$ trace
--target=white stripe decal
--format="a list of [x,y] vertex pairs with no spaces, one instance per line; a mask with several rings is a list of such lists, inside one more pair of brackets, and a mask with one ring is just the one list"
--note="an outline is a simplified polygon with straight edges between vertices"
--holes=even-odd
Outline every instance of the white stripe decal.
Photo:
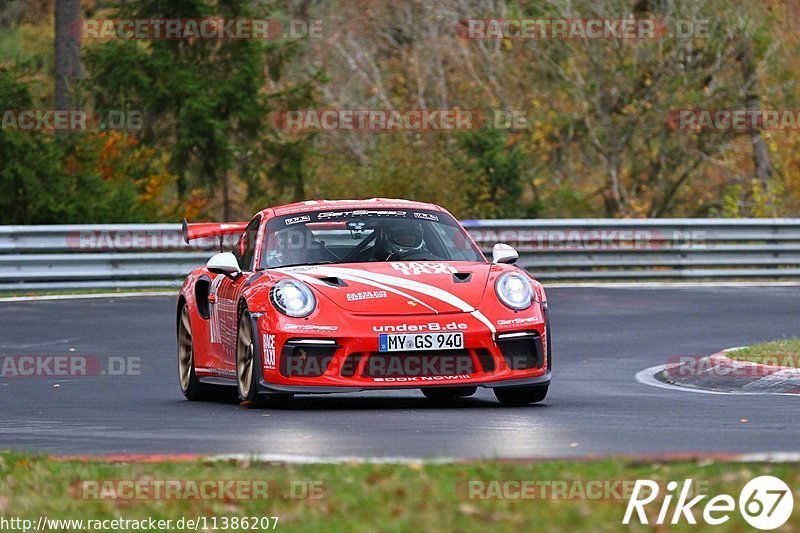
[[[380,283],[355,276],[345,275],[334,275],[345,280],[354,281],[371,287],[385,290],[414,301],[438,314],[440,312],[424,302],[413,296],[404,292]],[[326,286],[327,284],[312,276],[286,270],[279,270],[283,273],[312,284]],[[321,275],[328,276],[331,274],[314,271]]]
[[331,267],[326,269],[339,273],[343,272],[374,281],[388,284],[411,290],[428,295],[454,306],[465,312],[474,312],[474,307],[451,293],[435,286],[415,281],[388,275],[363,271],[352,272],[354,269],[346,269]]
[[475,310],[471,314],[476,318],[482,322],[489,328],[492,333],[493,337],[496,335],[496,330],[492,323],[488,319],[481,311]]

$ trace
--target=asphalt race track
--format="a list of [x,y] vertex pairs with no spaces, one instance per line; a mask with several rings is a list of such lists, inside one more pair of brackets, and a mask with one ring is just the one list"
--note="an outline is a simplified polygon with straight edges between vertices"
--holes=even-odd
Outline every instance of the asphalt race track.
[[800,287],[746,288],[705,287],[701,288],[552,288],[548,290],[554,335],[554,383],[543,405],[521,408],[500,408],[490,390],[480,389],[475,397],[438,405],[424,398],[418,390],[301,397],[286,409],[249,409],[234,403],[201,403],[184,401],[177,383],[173,297],[112,298],[0,303],[0,355],[81,355],[141,358],[141,375],[77,377],[73,378],[19,377],[0,379],[0,447],[65,454],[248,453],[326,457],[546,457],[636,453],[797,451],[800,438],[800,398],[785,396],[734,396],[702,394],[661,389],[637,383],[635,376],[641,369],[662,364],[672,355],[703,355],[728,347],[800,333]]

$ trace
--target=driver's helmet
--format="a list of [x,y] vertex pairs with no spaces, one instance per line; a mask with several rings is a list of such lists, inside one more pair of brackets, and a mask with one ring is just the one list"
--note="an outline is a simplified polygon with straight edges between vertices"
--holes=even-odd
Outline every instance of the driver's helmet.
[[403,256],[416,251],[422,250],[424,245],[423,230],[419,222],[411,220],[393,220],[383,228],[383,240],[387,253]]

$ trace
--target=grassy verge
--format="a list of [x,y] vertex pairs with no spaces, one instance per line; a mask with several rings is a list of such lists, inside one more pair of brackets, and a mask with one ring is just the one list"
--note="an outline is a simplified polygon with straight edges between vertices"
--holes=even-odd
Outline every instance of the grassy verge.
[[[384,531],[482,531],[487,529],[517,532],[526,529],[553,531],[619,531],[628,497],[614,497],[613,490],[601,499],[581,498],[575,487],[588,480],[614,481],[643,479],[661,480],[662,487],[670,480],[692,479],[711,496],[724,493],[737,498],[744,484],[755,476],[770,474],[780,478],[796,490],[800,485],[800,464],[767,464],[702,461],[649,462],[617,460],[574,462],[484,462],[439,465],[429,464],[391,465],[357,464],[331,465],[289,465],[243,461],[233,462],[121,463],[58,461],[26,454],[0,453],[0,517],[21,517],[37,521],[40,516],[64,519],[172,519],[204,517],[279,517],[278,530],[331,531],[377,530]],[[102,480],[138,480],[153,484],[153,480],[227,480],[270,481],[269,499],[156,499],[125,500],[109,499],[117,489],[96,489],[92,482],[107,487]],[[493,491],[490,481],[566,482],[575,499],[470,499],[469,481],[480,483],[477,495],[502,494],[499,489]],[[714,530],[731,531],[750,529],[736,510],[729,521]],[[654,521],[660,508],[659,500],[647,506],[649,520]],[[293,486],[297,496],[316,491],[318,497],[285,498]],[[700,524],[706,499],[693,511]],[[686,530],[698,528],[683,523],[669,529]],[[515,497],[514,485],[505,485],[507,494]],[[105,494],[105,499],[86,499],[96,494]],[[792,525],[800,514],[796,505]],[[650,527],[637,525],[633,530],[644,530]],[[670,517],[675,505],[676,496],[671,502]]]
[[798,367],[798,361],[800,361],[800,338],[788,338],[754,345],[728,353],[728,355],[731,359],[783,366]]

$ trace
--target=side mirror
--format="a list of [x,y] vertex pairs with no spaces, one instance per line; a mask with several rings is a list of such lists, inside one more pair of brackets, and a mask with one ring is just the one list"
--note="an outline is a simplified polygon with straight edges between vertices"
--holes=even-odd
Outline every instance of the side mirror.
[[242,273],[241,269],[235,256],[229,252],[223,252],[215,255],[210,258],[206,265],[209,271],[234,277]]
[[498,243],[493,246],[492,253],[492,263],[501,263],[512,264],[516,262],[519,256],[518,252],[512,247],[506,244]]

